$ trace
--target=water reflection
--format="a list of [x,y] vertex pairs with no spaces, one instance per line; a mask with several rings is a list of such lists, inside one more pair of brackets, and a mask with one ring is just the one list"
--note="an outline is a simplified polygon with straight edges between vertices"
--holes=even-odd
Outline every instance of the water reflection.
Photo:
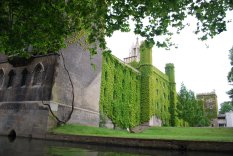
[[205,152],[186,152],[176,151],[151,149],[133,148],[118,147],[108,146],[101,146],[85,144],[70,143],[64,142],[57,142],[51,141],[37,140],[22,138],[17,138],[11,143],[7,137],[0,137],[0,156],[57,156],[144,156],[148,155],[159,156],[197,156],[195,155],[202,156],[229,156],[232,154],[228,153]]

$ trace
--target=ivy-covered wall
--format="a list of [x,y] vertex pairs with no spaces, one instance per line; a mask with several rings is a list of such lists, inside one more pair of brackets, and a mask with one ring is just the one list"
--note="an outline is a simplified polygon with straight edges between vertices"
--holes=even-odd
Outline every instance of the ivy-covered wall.
[[171,87],[171,85],[170,78],[172,81],[171,75],[175,76],[174,75],[174,70],[169,71],[165,74],[152,65],[152,47],[151,47],[145,43],[143,43],[140,48],[140,52],[141,58],[140,62],[141,80],[141,122],[148,122],[153,115],[154,117],[154,115],[162,120],[163,125],[173,125],[171,119],[172,118],[174,118],[174,113],[170,111],[174,109],[171,109],[173,103],[175,102],[173,97],[171,96],[173,91],[174,87]]
[[197,94],[197,99],[203,102],[204,106],[204,109],[207,116],[209,120],[212,120],[217,118],[218,112],[217,96],[215,93],[216,92],[210,92],[212,93],[207,93]]
[[101,118],[107,117],[112,120],[113,124],[122,128],[133,127],[142,123],[149,122],[152,116],[156,116],[156,117],[161,119],[164,126],[175,126],[176,113],[176,94],[175,85],[174,68],[173,64],[166,65],[166,75],[152,65],[152,47],[143,43],[140,48],[140,54],[141,58],[140,62],[133,62],[128,65],[126,64],[109,53],[103,53],[102,75],[100,105],[100,110]]
[[140,72],[126,64],[121,61],[109,53],[103,53],[102,74],[100,105],[100,113],[102,118],[106,116],[111,119],[114,125],[124,128],[133,127],[140,124]]
[[169,107],[170,117],[171,115],[170,120],[170,126],[177,126],[179,121],[178,122],[177,113],[177,109],[176,111],[177,107],[176,108],[177,104],[177,94],[176,89],[175,76],[174,65],[172,63],[168,63],[165,68],[165,72],[169,79],[169,89],[170,93],[169,98]]
[[153,70],[153,84],[154,90],[152,99],[153,103],[152,107],[153,113],[153,115],[155,115],[161,119],[164,126],[165,125],[170,125],[170,114],[169,110],[170,104],[170,86],[169,81],[167,75],[164,74],[154,67]]

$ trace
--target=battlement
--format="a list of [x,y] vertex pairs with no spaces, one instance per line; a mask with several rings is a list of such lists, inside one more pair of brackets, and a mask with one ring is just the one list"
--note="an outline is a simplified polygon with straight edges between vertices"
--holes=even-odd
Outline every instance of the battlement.
[[216,92],[215,94],[215,90],[211,92],[202,93],[198,93],[196,96],[198,97],[199,96],[208,96],[215,95],[217,98]]
[[126,63],[130,63],[134,61],[137,61],[137,56],[132,56],[124,58],[124,62]]

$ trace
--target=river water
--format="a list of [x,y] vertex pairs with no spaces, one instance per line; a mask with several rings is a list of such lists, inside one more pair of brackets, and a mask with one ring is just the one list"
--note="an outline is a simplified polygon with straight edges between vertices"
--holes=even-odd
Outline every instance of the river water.
[[24,138],[17,137],[14,141],[8,139],[8,137],[0,137],[0,156],[144,156],[148,155],[159,156],[229,156],[232,154],[230,153],[206,152],[188,152],[176,151],[152,149],[130,148],[122,147],[104,146],[84,144],[71,143],[40,140]]

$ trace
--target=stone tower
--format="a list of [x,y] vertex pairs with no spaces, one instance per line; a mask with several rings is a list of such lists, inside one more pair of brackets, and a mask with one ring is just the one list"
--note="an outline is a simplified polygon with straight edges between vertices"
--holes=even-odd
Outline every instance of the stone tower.
[[217,117],[218,113],[218,109],[217,96],[214,90],[213,92],[207,93],[203,93],[197,94],[197,99],[203,102],[204,106],[204,109],[208,118],[210,119],[212,127],[213,126],[215,125],[214,121]]
[[143,122],[147,122],[150,120],[151,112],[150,113],[151,109],[150,108],[152,104],[152,97],[153,91],[151,87],[150,87],[152,84],[153,83],[152,78],[153,67],[152,62],[152,49],[153,45],[151,45],[147,42],[146,41],[142,43],[140,47],[140,66],[139,70],[141,71],[141,121]]
[[138,38],[137,37],[136,42],[134,45],[133,43],[129,53],[129,57],[124,58],[124,62],[128,63],[135,62],[139,62],[140,60],[140,47]]
[[177,102],[176,95],[176,90],[175,75],[174,65],[171,63],[167,64],[166,63],[165,72],[169,79],[170,83],[170,103],[169,110],[171,115],[170,122],[171,126],[176,126],[176,100]]

